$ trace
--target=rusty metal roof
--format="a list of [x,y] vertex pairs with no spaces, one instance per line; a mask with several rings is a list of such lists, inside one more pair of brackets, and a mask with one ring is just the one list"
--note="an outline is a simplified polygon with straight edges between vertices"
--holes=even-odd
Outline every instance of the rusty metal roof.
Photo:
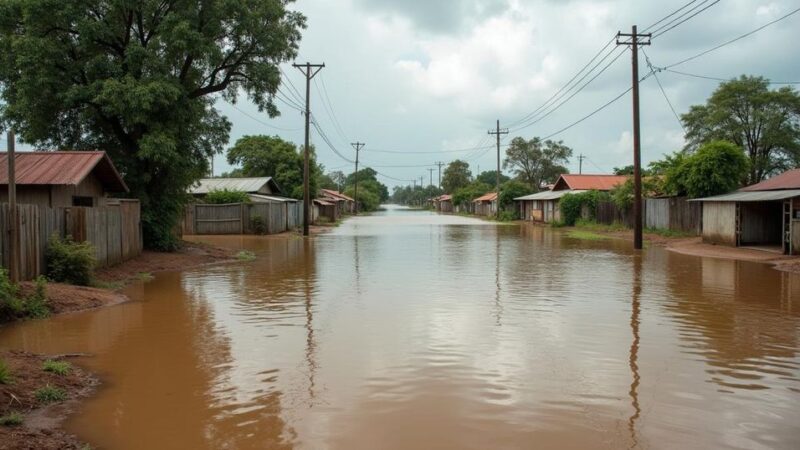
[[322,192],[327,195],[334,198],[342,200],[351,201],[355,201],[354,199],[344,194],[334,190],[325,189],[321,189]]
[[230,178],[207,178],[199,180],[196,185],[190,187],[189,192],[194,195],[203,195],[216,190],[221,190],[238,191],[248,193],[258,193],[265,185],[269,185],[269,190],[274,194],[281,194],[281,190],[272,177],[261,177],[239,178],[234,177]]
[[778,201],[800,196],[800,189],[786,189],[784,190],[762,191],[744,191],[742,190],[731,193],[716,196],[689,200],[693,202],[749,202],[772,201]]
[[497,198],[497,193],[493,192],[490,192],[473,200],[473,202],[482,202],[486,201],[488,202],[495,201]]
[[519,201],[549,200],[554,200],[559,199],[565,195],[570,194],[575,194],[582,193],[588,191],[579,190],[577,191],[569,190],[551,191],[542,191],[537,193],[515,198],[514,200]]
[[331,203],[329,200],[331,199],[316,198],[318,199],[314,199],[314,202],[320,205],[325,206],[332,206],[336,203]]
[[608,191],[612,189],[616,186],[626,182],[629,176],[585,174],[562,174],[551,190],[562,190],[566,189],[577,190],[591,190]]
[[[17,185],[78,185],[91,173],[95,174],[108,192],[128,192],[128,188],[106,153],[101,151],[37,151],[33,152],[15,152],[15,176]],[[8,185],[8,153],[3,151],[0,155],[0,185]]]
[[448,194],[445,194],[438,197],[439,202],[440,201],[451,201],[452,199],[452,195]]
[[759,183],[742,188],[741,191],[764,191],[775,190],[796,189],[800,189],[800,169],[793,169]]

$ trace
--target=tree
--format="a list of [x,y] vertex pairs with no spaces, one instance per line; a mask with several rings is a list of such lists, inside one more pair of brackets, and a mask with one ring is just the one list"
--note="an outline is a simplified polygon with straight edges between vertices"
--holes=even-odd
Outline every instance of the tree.
[[463,206],[469,204],[473,200],[491,191],[492,187],[489,185],[476,181],[452,192],[452,200],[454,205]]
[[742,181],[748,184],[757,183],[769,176],[797,166],[800,162],[800,95],[792,87],[783,87],[776,90],[769,90],[769,81],[762,77],[743,76],[737,79],[721,83],[705,104],[692,106],[681,118],[686,129],[687,149],[693,151],[711,140],[726,140],[732,142],[745,152],[750,161],[749,171]]
[[509,180],[502,184],[501,187],[499,199],[500,203],[500,209],[505,208],[514,204],[514,199],[532,193],[532,189],[529,185],[518,180]]
[[295,58],[305,17],[287,9],[287,0],[198,1],[180,0],[92,0],[63,2],[54,0],[6,0],[0,4],[0,94],[3,104],[0,121],[14,128],[22,140],[42,149],[105,149],[121,172],[133,195],[141,200],[145,243],[149,247],[165,250],[175,249],[178,242],[173,232],[183,206],[187,189],[208,172],[210,157],[221,152],[228,139],[230,122],[213,107],[219,97],[232,102],[242,93],[271,116],[279,114],[273,98],[281,82],[278,64]]
[[520,137],[513,139],[506,153],[506,157],[503,164],[503,168],[511,168],[515,171],[517,178],[526,183],[535,191],[539,191],[542,185],[555,180],[560,174],[569,172],[564,166],[572,155],[572,149],[564,145],[562,141],[555,142],[551,140],[543,141],[537,137],[527,141]]
[[222,204],[245,203],[250,203],[251,200],[247,193],[240,191],[224,189],[220,190],[213,190],[208,193],[203,201],[210,204]]
[[[387,187],[378,181],[377,176],[377,172],[371,168],[367,167],[358,171],[358,182],[359,192],[363,189],[371,189],[378,198],[380,203],[385,202],[389,199],[389,192]],[[357,174],[353,173],[345,178],[345,185],[349,187],[355,187],[356,175]]]
[[[476,177],[476,181],[477,181],[493,186],[495,186],[497,182],[497,170],[491,170],[489,171],[485,171],[481,173]],[[505,183],[511,179],[507,175],[500,173],[500,182],[501,184]]]
[[328,176],[333,183],[337,187],[331,188],[338,191],[343,189],[345,185],[346,181],[346,177],[342,171],[333,171],[328,174]]
[[700,147],[695,153],[684,160],[680,172],[680,178],[677,182],[689,196],[694,198],[717,195],[729,192],[739,187],[743,178],[748,172],[749,164],[747,159],[739,147],[732,143],[723,141],[712,141]]
[[472,175],[467,162],[460,160],[454,160],[445,168],[442,180],[442,187],[446,192],[453,193],[457,190],[466,186],[470,183]]
[[[272,177],[287,196],[298,199],[303,199],[303,180],[304,158],[301,150],[294,144],[284,140],[277,136],[269,136],[258,135],[241,137],[227,153],[227,159],[230,165],[241,165],[240,177]],[[310,150],[310,189],[312,197],[318,192],[318,185],[320,170],[316,161],[314,149]]]

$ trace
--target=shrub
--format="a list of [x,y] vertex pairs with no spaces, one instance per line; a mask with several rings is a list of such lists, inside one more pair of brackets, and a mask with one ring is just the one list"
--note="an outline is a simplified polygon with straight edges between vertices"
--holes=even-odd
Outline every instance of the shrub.
[[517,219],[517,213],[514,211],[500,211],[498,214],[496,219],[501,222],[507,222],[512,221]]
[[46,294],[46,279],[42,276],[36,277],[34,292],[24,300],[23,306],[24,314],[29,317],[34,318],[45,318],[50,315],[50,311]]
[[5,415],[0,417],[0,426],[17,426],[22,424],[24,418],[19,412],[13,411]]
[[34,394],[37,401],[43,404],[53,403],[63,401],[67,398],[66,392],[62,389],[58,387],[48,384],[36,390]]
[[70,235],[63,239],[53,235],[49,241],[46,251],[46,270],[47,278],[53,281],[85,286],[91,285],[93,271],[96,263],[94,253],[94,248],[89,242],[75,242]]
[[4,361],[0,359],[0,384],[10,384],[11,382],[11,372]]
[[19,290],[18,286],[12,283],[9,278],[7,270],[3,268],[0,268],[0,320],[7,320],[16,318],[20,316],[24,313],[24,305],[18,296]]
[[213,190],[208,193],[204,200],[206,203],[215,204],[249,203],[251,201],[247,193],[240,191],[224,189],[220,190]]
[[262,235],[267,234],[267,228],[265,220],[260,216],[252,216],[251,219],[251,226],[255,234]]
[[47,372],[62,376],[68,375],[72,368],[71,363],[64,361],[50,360],[46,360],[43,364],[42,369]]
[[561,218],[565,225],[570,226],[574,226],[577,220],[581,217],[584,206],[588,209],[590,218],[594,219],[598,202],[608,199],[608,195],[599,191],[594,190],[576,194],[568,194],[563,196],[559,203]]

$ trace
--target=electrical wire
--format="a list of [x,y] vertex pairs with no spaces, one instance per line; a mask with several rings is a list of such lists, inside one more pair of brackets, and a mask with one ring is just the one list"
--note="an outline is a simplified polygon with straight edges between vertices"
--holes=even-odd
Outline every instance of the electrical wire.
[[652,36],[652,40],[664,34],[690,20],[696,16],[717,4],[721,0],[716,0],[701,9],[697,10],[707,2],[706,0],[683,14],[677,18],[651,32]]
[[[667,68],[659,68],[663,71],[685,76],[721,82],[729,81],[736,78],[735,77],[729,78],[725,78],[713,77],[695,74],[679,71],[674,70]],[[767,83],[777,85],[796,85],[800,84],[800,81],[767,81]]]
[[657,75],[658,69],[654,67],[651,61],[643,47],[642,51],[645,57],[646,62],[649,68],[659,87],[662,94],[674,116],[685,133],[687,132],[677,112],[672,103],[667,95],[665,90]]
[[[322,86],[321,97],[323,101],[323,105],[328,105],[326,106],[335,129],[344,142],[348,144],[352,141],[343,130],[337,117],[332,103],[328,94],[323,75],[320,74],[319,78]],[[313,79],[318,92],[320,92],[320,88],[316,78]]]
[[303,97],[300,93],[296,88],[289,77],[283,70],[279,65],[278,68],[282,75],[282,82],[285,81],[289,85],[284,84],[284,86],[287,86],[291,95],[301,106],[304,102]]
[[328,137],[324,131],[319,125],[316,119],[312,113],[311,119],[311,123],[318,133],[323,140],[334,153],[342,159],[350,163],[355,163],[355,161],[350,159],[342,154],[331,141]]
[[[652,28],[660,23],[678,13],[682,10],[699,0],[693,0],[688,3],[674,11],[673,12],[654,23],[642,30],[643,33],[645,33]],[[706,0],[704,0],[704,4]]]
[[246,112],[238,107],[234,103],[229,103],[229,105],[243,115],[251,119],[256,122],[273,129],[281,131],[286,131],[290,132],[295,131],[299,131],[301,128],[285,128],[276,126],[268,123]]

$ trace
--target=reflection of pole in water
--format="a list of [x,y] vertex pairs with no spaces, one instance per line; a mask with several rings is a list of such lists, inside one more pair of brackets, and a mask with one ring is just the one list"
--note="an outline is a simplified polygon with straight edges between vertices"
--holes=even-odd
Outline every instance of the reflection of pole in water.
[[502,305],[500,301],[500,266],[499,268],[500,260],[500,244],[499,227],[495,228],[496,244],[496,259],[495,282],[496,288],[495,299],[495,303],[496,325],[499,326],[501,325],[502,312]]
[[314,337],[313,318],[312,290],[311,285],[311,274],[310,269],[312,256],[310,247],[311,243],[308,239],[303,241],[304,265],[304,293],[305,297],[306,329],[306,359],[308,367],[308,374],[309,384],[308,388],[309,398],[309,407],[313,406],[313,401],[315,397],[315,373],[317,368],[317,364],[315,358],[316,345]]
[[641,288],[641,277],[642,263],[640,254],[633,255],[634,261],[634,273],[632,294],[631,317],[630,323],[632,334],[632,343],[630,349],[629,363],[632,376],[629,394],[631,398],[631,404],[633,408],[633,413],[629,419],[628,425],[632,440],[630,448],[634,448],[638,447],[638,441],[635,428],[635,424],[641,413],[638,396],[638,391],[640,380],[638,361],[638,355],[640,339],[639,331],[641,307],[640,302]]
[[360,281],[360,264],[359,251],[358,240],[359,240],[358,236],[354,236],[353,240],[354,242],[354,251],[355,273],[355,279],[356,291],[358,295],[357,297],[360,299],[361,290]]

